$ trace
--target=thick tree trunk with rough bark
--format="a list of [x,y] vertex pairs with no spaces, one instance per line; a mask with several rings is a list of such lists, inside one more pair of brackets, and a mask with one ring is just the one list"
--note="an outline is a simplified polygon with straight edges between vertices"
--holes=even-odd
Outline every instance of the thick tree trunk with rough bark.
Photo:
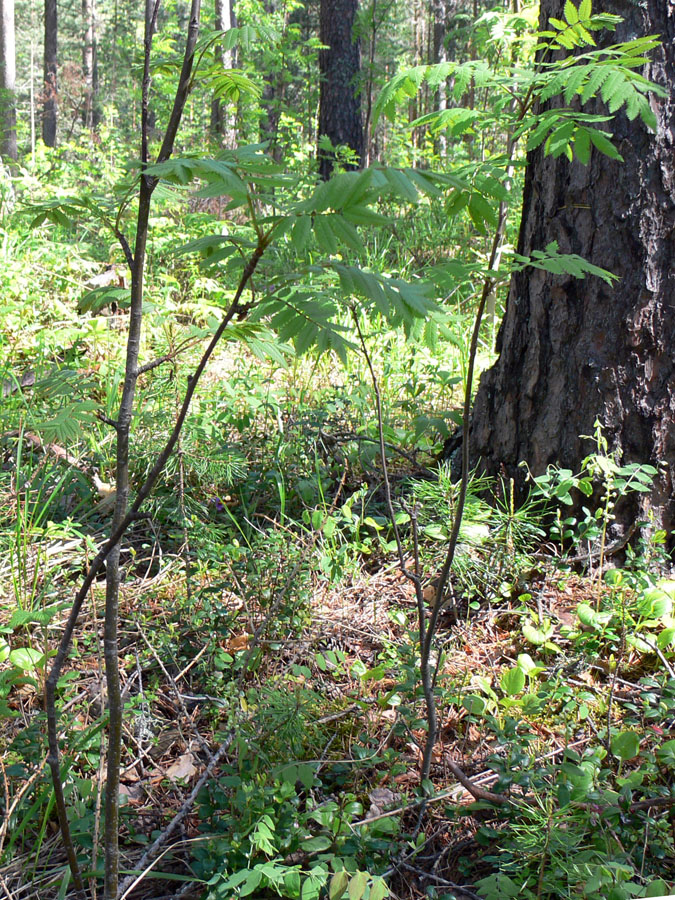
[[[333,146],[346,145],[352,149],[360,160],[363,155],[363,131],[357,81],[360,70],[360,51],[358,41],[354,40],[353,29],[359,0],[321,0],[320,13],[320,40],[327,48],[319,52],[319,64],[321,77],[318,132],[319,140],[324,136],[329,138]],[[318,150],[319,172],[324,179],[329,177],[334,165],[333,154]]]
[[0,142],[0,152],[3,156],[13,160],[17,160],[16,117],[16,84],[14,0],[0,0],[0,127],[1,131]]
[[[561,252],[577,253],[620,276],[614,288],[591,276],[581,280],[530,269],[513,276],[498,344],[499,357],[494,367],[482,376],[474,407],[471,443],[472,457],[488,471],[521,477],[516,466],[523,459],[537,475],[553,462],[574,469],[593,446],[579,435],[590,435],[598,417],[612,448],[621,448],[624,462],[667,464],[651,495],[617,510],[621,526],[651,511],[658,525],[671,530],[675,522],[675,5],[663,0],[647,0],[639,5],[625,0],[604,0],[593,8],[625,17],[612,41],[657,33],[663,42],[646,74],[669,91],[667,99],[652,101],[660,123],[655,136],[638,120],[630,123],[622,113],[608,127],[625,162],[613,161],[595,151],[588,166],[544,157],[540,148],[529,156],[518,250],[526,256],[556,239]],[[562,15],[562,0],[542,0],[542,22]],[[605,111],[599,100],[585,111]]]
[[43,141],[46,146],[51,147],[56,146],[57,113],[57,37],[58,33],[57,20],[57,0],[45,0],[44,9],[44,74],[42,132]]

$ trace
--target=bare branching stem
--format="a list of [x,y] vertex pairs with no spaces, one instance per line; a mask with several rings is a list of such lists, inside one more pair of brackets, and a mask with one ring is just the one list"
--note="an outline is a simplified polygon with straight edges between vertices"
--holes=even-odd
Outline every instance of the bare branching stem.
[[240,299],[265,249],[265,245],[261,244],[255,250],[242,274],[236,293],[217,330],[213,336],[193,374],[188,379],[188,384],[183,401],[166,444],[136,495],[124,518],[94,558],[72,605],[53,664],[45,685],[45,704],[48,727],[49,749],[48,761],[52,774],[60,826],[76,890],[84,890],[67,819],[67,810],[63,792],[58,741],[58,725],[55,700],[58,680],[67,656],[74,631],[81,609],[89,590],[110,554],[131,524],[138,516],[140,508],[151,492],[159,476],[175,447],[189,409],[194,392],[211,356],[231,320],[238,312]]
[[[421,649],[420,670],[428,717],[428,730],[421,768],[421,780],[426,780],[429,776],[433,751],[438,735],[438,721],[434,693],[436,673],[431,670],[432,647],[440,613],[445,601],[451,568],[454,561],[465,508],[470,468],[470,419],[474,374],[480,331],[487,302],[495,286],[496,280],[492,273],[499,259],[505,232],[508,210],[507,201],[501,200],[499,206],[498,219],[492,243],[488,266],[475,316],[470,345],[463,405],[463,425],[461,455],[461,477],[452,528],[444,561],[436,586],[436,590]],[[507,158],[511,161],[516,141],[510,134],[507,145]],[[507,180],[512,176],[511,165],[507,170]]]
[[[120,577],[119,562],[119,542],[129,526],[138,516],[139,509],[149,494],[176,445],[198,382],[216,346],[234,315],[240,312],[240,299],[267,245],[263,237],[245,266],[235,296],[188,383],[183,402],[168,441],[129,507],[129,441],[135,390],[140,371],[138,365],[142,324],[142,307],[147,239],[151,199],[157,180],[141,173],[136,241],[133,257],[130,318],[124,384],[117,421],[117,462],[116,501],[110,537],[94,559],[74,600],[45,688],[49,749],[48,760],[51,770],[60,827],[76,894],[85,897],[85,890],[69,825],[60,763],[56,706],[56,691],[61,670],[66,659],[79,613],[93,581],[106,562],[106,606],[104,641],[109,720],[105,813],[105,873],[104,900],[117,900],[119,883],[118,815],[123,702],[121,698],[117,636]],[[160,155],[163,160],[170,157],[186,99],[199,24],[200,0],[193,0],[185,55],[174,107]],[[147,109],[149,85],[149,59],[160,0],[147,5],[143,98],[142,159],[146,163],[148,150]]]

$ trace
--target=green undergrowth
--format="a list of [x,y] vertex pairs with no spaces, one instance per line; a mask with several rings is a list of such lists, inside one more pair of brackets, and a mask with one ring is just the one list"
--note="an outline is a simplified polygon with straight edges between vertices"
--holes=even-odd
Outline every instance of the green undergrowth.
[[[188,415],[184,435],[153,496],[125,542],[121,649],[126,695],[122,841],[131,865],[182,803],[220,742],[228,743],[221,762],[199,793],[180,847],[165,855],[149,883],[157,894],[176,881],[193,881],[206,898],[283,896],[289,898],[414,896],[450,898],[459,884],[481,897],[654,897],[673,888],[671,808],[675,709],[673,584],[662,534],[638,530],[631,545],[614,557],[612,524],[618,499],[649,488],[653,468],[620,465],[597,429],[579,473],[553,469],[533,480],[524,502],[511,483],[472,475],[450,594],[438,637],[436,693],[443,727],[428,784],[416,775],[426,726],[421,692],[414,597],[401,571],[386,502],[372,383],[358,355],[340,367],[329,357],[294,360],[283,349],[229,344],[215,361]],[[75,287],[61,306],[40,306],[39,297],[69,283],[55,266],[51,282],[28,282],[34,247],[29,241],[14,254],[4,316],[23,303],[31,313],[2,347],[5,410],[0,479],[2,587],[0,710],[8,827],[0,833],[4,867],[22,866],[39,897],[57,896],[65,869],[53,852],[54,797],[45,767],[45,725],[40,698],[46,670],[78,579],[105,535],[110,509],[105,489],[114,479],[111,430],[86,407],[93,397],[104,415],[114,415],[120,388],[117,330],[125,327],[123,310],[102,316],[77,313]],[[382,392],[383,430],[396,523],[407,554],[416,540],[426,596],[432,594],[458,501],[451,463],[437,462],[444,440],[456,424],[466,351],[459,340],[432,349],[402,340],[376,319],[365,323]],[[64,732],[63,770],[76,844],[85,871],[100,872],[99,817],[105,700],[100,688],[103,587],[97,583],[80,624],[58,693]],[[188,377],[196,347],[143,377],[134,425],[132,485],[141,483],[162,445]],[[159,277],[162,301],[174,304],[174,322],[151,318],[147,354],[168,354],[183,341],[197,342],[211,313],[196,270],[187,267]],[[473,801],[455,787],[448,760],[509,801],[502,806]]]
[[[525,69],[511,82],[485,68],[498,46],[489,40],[485,58],[403,71],[391,80],[377,104],[390,117],[419,92],[453,82],[458,103],[470,82],[493,99],[487,112],[453,107],[412,123],[427,132],[424,167],[410,168],[409,131],[395,130],[390,163],[315,184],[305,146],[283,167],[254,144],[210,156],[179,155],[158,165],[144,303],[144,327],[129,459],[132,496],[140,488],[164,445],[201,354],[230,304],[250,253],[261,251],[253,281],[198,387],[175,451],[123,539],[119,653],[125,701],[120,834],[126,870],[131,872],[208,771],[181,825],[133,896],[160,897],[188,886],[195,897],[381,900],[385,897],[583,898],[610,900],[673,893],[674,861],[675,586],[664,535],[645,520],[623,541],[616,527],[622,504],[649,490],[656,470],[617,458],[598,424],[578,472],[553,468],[521,485],[472,472],[447,596],[431,660],[440,727],[429,778],[419,783],[427,720],[420,675],[419,608],[433,601],[458,506],[457,458],[442,461],[445,443],[461,423],[476,298],[495,294],[477,345],[478,369],[492,360],[495,329],[511,271],[528,264],[558,275],[613,277],[550,244],[530,261],[512,253],[518,229],[516,209],[523,172],[507,120],[528,145],[588,162],[591,144],[611,156],[619,153],[590,119],[515,121]],[[6,894],[66,898],[70,886],[57,832],[54,792],[46,764],[45,680],[75,591],[110,529],[116,464],[113,428],[122,389],[129,295],[116,229],[134,232],[126,147],[87,148],[81,141],[20,170],[17,214],[1,222],[0,375],[3,408],[0,459],[0,863]],[[95,887],[103,869],[101,829],[107,713],[102,671],[103,577],[85,603],[57,691],[64,788],[77,855],[88,883]],[[632,71],[653,46],[652,39],[630,43],[625,70],[607,80],[603,97],[652,123],[646,83]],[[556,49],[589,46],[603,19],[569,3]],[[589,70],[561,65],[557,88],[538,75],[542,101],[564,87],[566,102],[597,89]],[[473,797],[457,779],[457,766],[481,790]],[[420,601],[407,574],[414,570],[422,586]],[[538,96],[532,80],[520,113]]]
[[[534,481],[527,501],[517,502],[512,484],[472,477],[452,586],[437,642],[437,698],[443,724],[429,782],[420,786],[417,769],[426,724],[419,682],[414,597],[399,569],[383,488],[371,389],[356,361],[337,375],[325,360],[279,365],[230,348],[217,362],[189,416],[179,453],[166,469],[145,517],[134,524],[125,546],[121,652],[127,693],[122,832],[125,851],[133,862],[181,804],[220,741],[229,749],[199,793],[185,833],[188,860],[174,847],[148,882],[157,894],[175,881],[193,881],[205,897],[371,897],[413,894],[410,879],[431,897],[450,898],[459,884],[481,897],[655,897],[673,887],[673,843],[671,822],[675,680],[672,670],[675,584],[668,579],[662,534],[645,535],[619,558],[612,555],[612,520],[618,497],[648,488],[653,471],[614,460],[598,430],[579,473],[552,470]],[[62,864],[49,855],[55,810],[44,761],[45,727],[40,701],[45,669],[72,592],[105,527],[107,510],[96,481],[111,481],[110,440],[103,423],[73,442],[52,441],[68,458],[30,440],[33,420],[57,414],[62,393],[41,387],[9,394],[12,421],[3,440],[2,511],[3,604],[0,687],[3,755],[11,827],[2,833],[4,866],[21,859],[40,896],[49,897]],[[458,493],[449,466],[436,460],[444,435],[436,418],[419,427],[419,397],[451,414],[456,400],[452,386],[430,375],[433,359],[407,354],[392,338],[376,364],[383,373],[385,432],[394,506],[406,549],[417,531],[420,565],[428,589],[439,572]],[[85,870],[101,868],[96,825],[102,790],[101,585],[95,585],[60,685],[65,779],[77,846]],[[162,440],[187,366],[156,372],[143,384],[134,449],[133,483],[141,481]],[[97,392],[117,392],[107,359],[94,358],[89,338],[82,338],[66,361],[53,356],[47,384],[59,383],[60,372],[84,370]],[[473,801],[454,786],[447,759],[509,801],[502,806]],[[598,511],[569,514],[574,493],[602,498]],[[462,378],[457,356],[444,364]],[[419,829],[421,797],[430,801]],[[580,555],[588,568],[565,561]]]

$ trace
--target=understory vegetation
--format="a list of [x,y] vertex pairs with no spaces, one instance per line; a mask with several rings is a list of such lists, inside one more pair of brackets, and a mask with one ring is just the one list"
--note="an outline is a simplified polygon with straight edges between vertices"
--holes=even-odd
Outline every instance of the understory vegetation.
[[[656,467],[621,462],[598,423],[578,472],[553,466],[518,489],[512,480],[463,470],[461,429],[479,372],[490,365],[510,272],[521,266],[611,281],[611,275],[552,245],[531,260],[515,254],[525,149],[544,144],[554,155],[618,154],[600,117],[569,110],[542,113],[533,100],[595,94],[594,66],[621,67],[623,81],[605,97],[651,125],[649,86],[636,72],[656,42],[640,41],[604,57],[583,34],[612,26],[583,2],[551,31],[534,37],[534,11],[481,18],[467,70],[408,70],[384,82],[374,116],[387,116],[392,158],[359,172],[339,168],[326,183],[314,178],[311,140],[289,126],[283,162],[258,143],[199,152],[193,120],[178,154],[139,165],[131,136],[81,134],[58,150],[26,158],[8,183],[0,230],[3,277],[0,348],[0,887],[14,900],[78,896],[60,827],[47,734],[46,685],[77,591],[110,535],[116,492],[118,411],[124,386],[131,285],[122,234],[136,235],[137,184],[153,181],[136,391],[128,452],[130,503],[145,489],[189,392],[197,385],[173,450],[121,538],[118,646],[123,715],[119,767],[120,898],[435,898],[654,898],[675,892],[675,670],[675,587],[665,533],[645,520],[622,536],[612,529],[617,504],[651,487]],[[87,896],[102,896],[109,704],[104,680],[107,556],[86,593],[55,691],[61,780],[74,852]],[[427,136],[409,147],[395,111],[410,98],[452,80],[458,106],[414,123]],[[543,73],[532,61],[536,42],[586,53],[586,70],[574,81],[564,63]],[[199,380],[194,374],[225,315],[226,326]],[[470,82],[481,99],[471,110],[458,105]],[[234,89],[255,92],[240,72]]]

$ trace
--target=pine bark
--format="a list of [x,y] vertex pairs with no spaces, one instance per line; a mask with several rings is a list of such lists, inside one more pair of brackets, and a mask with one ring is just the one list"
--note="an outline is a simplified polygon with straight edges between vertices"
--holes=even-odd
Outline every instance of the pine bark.
[[56,143],[57,123],[57,70],[58,46],[57,0],[45,0],[44,7],[44,74],[42,132],[42,138],[45,145],[49,147],[55,147]]
[[[657,33],[663,42],[645,73],[669,92],[666,99],[651,101],[658,115],[658,133],[652,135],[639,120],[629,122],[621,112],[608,127],[625,162],[611,160],[594,150],[589,166],[545,157],[541,148],[529,155],[518,249],[525,256],[556,239],[561,252],[577,253],[620,277],[614,288],[591,276],[583,280],[528,269],[512,277],[505,316],[498,338],[498,361],[482,376],[474,407],[471,442],[472,458],[488,471],[523,479],[517,464],[524,459],[534,474],[541,474],[552,463],[574,469],[594,447],[580,436],[593,434],[594,421],[599,418],[611,447],[622,450],[622,461],[665,465],[650,497],[636,497],[616,509],[620,526],[626,527],[638,516],[652,515],[655,524],[670,531],[675,524],[674,476],[675,455],[675,135],[675,6],[662,0],[647,0],[639,5],[619,0],[604,0],[593,9],[625,16],[611,42]],[[563,0],[542,0],[542,25],[552,16],[561,17]],[[599,100],[585,108],[587,112],[607,111]]]
[[[360,71],[360,51],[358,41],[354,39],[353,32],[358,6],[358,0],[321,0],[320,13],[320,40],[327,48],[319,52],[319,65],[321,78],[318,134],[319,138],[327,136],[333,146],[346,145],[352,149],[360,160],[363,156],[363,131],[359,87],[357,82]],[[319,171],[322,178],[329,178],[335,163],[334,155],[318,149]]]
[[16,74],[14,0],[0,0],[0,125],[1,129],[0,140],[0,152],[2,156],[13,160],[17,160],[16,113]]

